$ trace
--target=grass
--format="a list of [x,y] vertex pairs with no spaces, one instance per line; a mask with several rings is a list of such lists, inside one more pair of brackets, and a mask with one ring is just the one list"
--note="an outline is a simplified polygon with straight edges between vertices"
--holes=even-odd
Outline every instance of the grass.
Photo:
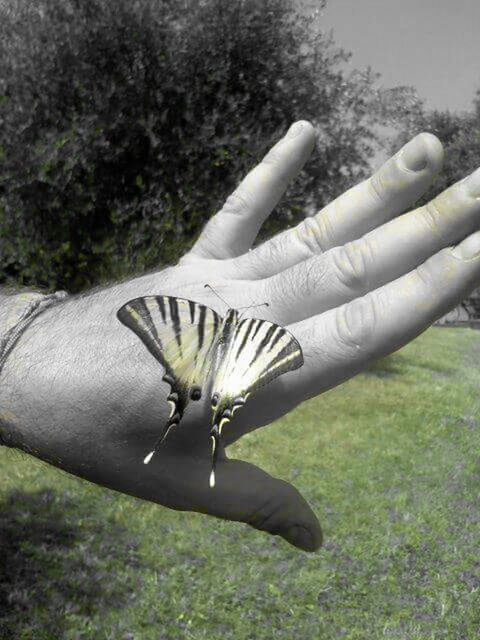
[[179,640],[361,639],[370,638],[478,640],[480,629],[480,335],[470,329],[432,329],[362,375],[300,407],[271,428],[249,435],[230,449],[230,455],[242,457],[297,485],[322,520],[326,544],[317,554],[307,554],[246,527],[199,515],[175,512],[91,485],[10,450],[0,450],[0,638],[20,640]]

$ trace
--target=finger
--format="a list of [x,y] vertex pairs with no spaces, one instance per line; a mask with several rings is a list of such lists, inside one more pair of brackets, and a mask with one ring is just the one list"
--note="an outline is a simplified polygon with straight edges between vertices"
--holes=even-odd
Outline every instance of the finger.
[[293,229],[287,230],[235,260],[235,270],[241,278],[262,278],[275,274],[314,255],[318,255],[336,246],[342,245],[359,237],[402,212],[423,194],[441,167],[443,159],[443,148],[438,138],[428,133],[422,133],[415,137],[368,179],[348,190],[314,216],[307,218]]
[[207,224],[188,256],[221,259],[235,257],[247,251],[251,247],[260,227],[282,196],[289,182],[297,176],[313,149],[315,138],[315,130],[309,122],[300,121],[293,124],[284,138],[277,143],[267,154],[259,165],[252,170],[228,199],[223,207]]
[[423,331],[433,322],[446,313],[480,285],[480,232],[476,231],[455,247],[442,250],[414,270],[393,282],[337,308],[315,317],[290,326],[302,346],[305,356],[305,364],[295,374],[290,376],[288,387],[282,387],[281,392],[283,399],[287,394],[289,404],[293,406],[297,403],[321,392],[358,373],[373,361],[398,349]]
[[209,490],[207,512],[226,519],[244,522],[259,530],[283,537],[289,543],[306,551],[316,551],[322,544],[322,532],[317,518],[305,500],[297,490],[287,482],[274,478],[254,465],[238,460],[223,460],[217,468],[215,489]]
[[307,260],[262,281],[262,292],[258,297],[270,304],[272,314],[283,324],[302,319],[338,306],[378,288],[408,272],[438,251],[460,240],[480,227],[480,168],[467,178],[449,188],[424,206],[389,222],[358,239]]

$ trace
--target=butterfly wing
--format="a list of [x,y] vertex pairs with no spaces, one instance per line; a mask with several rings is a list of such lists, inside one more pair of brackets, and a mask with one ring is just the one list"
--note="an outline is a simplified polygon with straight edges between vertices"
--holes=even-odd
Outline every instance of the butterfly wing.
[[122,323],[136,333],[151,353],[166,368],[163,378],[172,388],[167,400],[171,403],[171,414],[159,440],[163,440],[171,428],[179,423],[190,399],[197,400],[201,397],[205,381],[208,375],[213,352],[218,338],[221,319],[217,313],[208,307],[190,300],[169,296],[149,296],[133,299],[118,309],[117,316]]
[[267,321],[256,319],[244,319],[238,323],[233,334],[227,355],[215,378],[213,390],[222,398],[228,397],[233,401],[237,398],[241,398],[265,385],[283,373],[299,368],[303,363],[303,356],[301,348],[297,340],[283,327]]
[[249,394],[267,384],[283,373],[299,368],[303,363],[303,355],[299,343],[286,329],[268,321],[253,319],[244,319],[236,325],[225,357],[216,374],[213,382],[212,403],[214,410],[212,432],[212,472],[210,478],[210,487],[215,486],[215,468],[221,431],[224,424],[230,421],[235,411],[244,405]]

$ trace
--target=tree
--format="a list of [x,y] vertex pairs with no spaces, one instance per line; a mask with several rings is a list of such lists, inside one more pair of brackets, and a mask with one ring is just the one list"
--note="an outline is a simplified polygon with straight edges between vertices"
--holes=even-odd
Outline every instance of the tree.
[[301,14],[291,0],[239,0],[231,4],[220,0],[115,0],[8,0],[0,10],[0,267],[4,280],[78,290],[107,278],[152,268],[175,259],[191,244],[201,226],[245,174],[295,119],[311,119],[318,131],[317,152],[264,232],[269,233],[304,216],[307,197],[318,207],[365,175],[375,144],[373,103],[378,100],[371,72],[347,74],[342,65],[350,56],[335,46],[332,38],[315,29],[309,17]]

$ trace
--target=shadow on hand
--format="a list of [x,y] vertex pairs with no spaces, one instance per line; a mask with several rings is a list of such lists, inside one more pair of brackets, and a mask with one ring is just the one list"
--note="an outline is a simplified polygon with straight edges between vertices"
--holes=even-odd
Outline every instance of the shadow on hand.
[[131,535],[121,527],[108,522],[99,522],[84,505],[78,505],[69,493],[57,493],[51,490],[40,490],[35,492],[13,491],[0,504],[0,637],[4,640],[22,637],[49,637],[62,638],[67,627],[73,624],[79,630],[94,616],[131,604],[139,587],[135,583],[134,571],[128,572],[128,567],[138,567],[137,546]]

